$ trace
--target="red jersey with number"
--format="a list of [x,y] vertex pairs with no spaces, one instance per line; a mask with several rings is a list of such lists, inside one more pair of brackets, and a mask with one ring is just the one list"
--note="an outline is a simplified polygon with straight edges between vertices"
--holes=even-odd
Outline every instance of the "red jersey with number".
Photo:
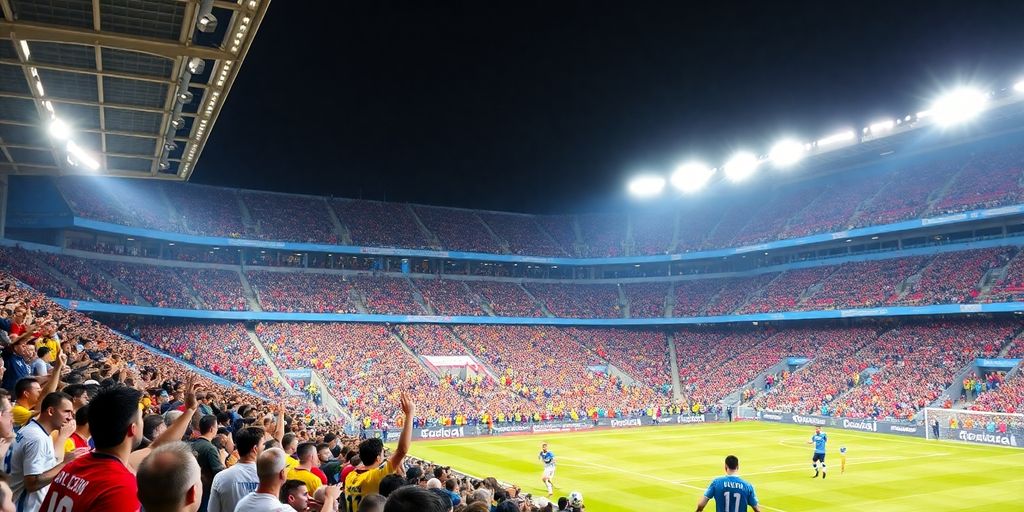
[[137,498],[137,487],[136,478],[118,458],[105,454],[93,452],[82,456],[71,462],[60,471],[50,485],[40,510],[46,512],[75,512],[94,511],[117,512],[136,512],[140,510],[140,504]]

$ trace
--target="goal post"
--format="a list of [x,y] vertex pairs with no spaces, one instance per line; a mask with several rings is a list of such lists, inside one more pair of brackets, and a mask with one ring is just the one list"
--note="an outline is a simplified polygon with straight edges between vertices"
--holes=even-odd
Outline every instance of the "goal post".
[[950,440],[975,444],[1024,448],[1024,414],[1001,413],[958,409],[932,408],[924,408],[924,418],[927,438],[933,440]]

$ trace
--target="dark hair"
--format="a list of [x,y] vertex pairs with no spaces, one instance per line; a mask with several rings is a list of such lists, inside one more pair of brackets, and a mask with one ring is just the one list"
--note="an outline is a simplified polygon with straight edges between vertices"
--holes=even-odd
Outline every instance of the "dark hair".
[[562,496],[558,500],[558,506],[560,510],[563,510],[568,508],[568,502],[569,504],[567,497]]
[[38,358],[42,358],[44,357],[52,351],[49,347],[44,346],[42,347],[37,348],[36,352]]
[[450,498],[446,503],[439,494],[421,488],[417,486],[405,486],[396,490],[389,495],[383,512],[447,512],[451,507],[451,503]]
[[89,405],[87,404],[77,410],[75,414],[75,421],[78,426],[88,424],[88,413]]
[[498,505],[495,510],[498,512],[519,512],[519,507],[517,503],[510,500],[506,500]]
[[734,470],[738,469],[739,461],[737,457],[733,455],[730,455],[725,458],[725,463],[726,467],[730,470]]
[[359,456],[363,464],[369,465],[374,463],[382,453],[384,448],[382,440],[377,438],[372,438],[362,441],[359,445]]
[[74,398],[77,398],[87,393],[86,385],[78,384],[72,384],[64,387],[63,391]]
[[357,511],[371,510],[375,510],[386,505],[386,498],[379,494],[370,494],[365,496],[364,495],[360,503]]
[[445,471],[451,469],[447,467],[441,467],[439,466],[434,468],[433,473],[434,477],[440,479],[441,476]]
[[266,450],[277,447],[280,447],[280,443],[275,439],[270,439],[265,442],[264,443],[264,450]]
[[329,443],[335,440],[337,437],[335,434],[331,433],[326,433],[323,439],[325,443]]
[[281,444],[282,449],[285,449],[297,440],[296,434],[288,432],[282,437]]
[[217,421],[216,416],[212,415],[206,415],[202,416],[199,422],[199,430],[201,434],[205,434],[215,429],[218,425]]
[[453,478],[450,478],[445,481],[445,489],[450,490],[448,491],[453,491],[456,489],[457,485],[457,480]]
[[21,397],[22,394],[30,389],[32,383],[38,383],[37,379],[33,377],[25,377],[17,381],[14,388],[14,392],[15,400]]
[[45,396],[41,403],[40,411],[45,411],[52,407],[58,407],[65,400],[71,402],[73,398],[62,392],[51,392]]
[[164,425],[165,421],[162,415],[156,414],[152,414],[144,417],[143,422],[144,425],[143,430],[143,434],[146,439],[153,440],[155,431],[160,425]]
[[259,445],[264,435],[264,430],[260,427],[247,427],[240,430],[234,434],[234,440],[239,456],[243,456],[251,452],[255,447]]
[[295,459],[301,462],[305,458],[316,454],[317,452],[315,444],[310,442],[306,442],[299,444],[294,454]]
[[229,413],[225,412],[221,412],[216,414],[218,423],[230,422],[231,420],[231,416]]
[[93,441],[96,449],[106,449],[120,445],[124,440],[128,429],[135,419],[136,414],[140,414],[140,410],[138,405],[142,395],[141,391],[125,386],[117,385],[101,389],[91,401],[88,413],[88,420]]
[[407,485],[406,479],[400,475],[396,474],[389,474],[384,476],[380,482],[378,491],[382,496],[387,497],[395,490],[404,486]]
[[320,444],[316,444],[316,448],[317,452],[318,452],[325,449],[330,450],[330,448],[328,444],[324,443],[318,443]]
[[299,488],[307,486],[304,482],[299,480],[289,479],[282,486],[279,493],[279,501],[284,504],[288,504],[288,497]]

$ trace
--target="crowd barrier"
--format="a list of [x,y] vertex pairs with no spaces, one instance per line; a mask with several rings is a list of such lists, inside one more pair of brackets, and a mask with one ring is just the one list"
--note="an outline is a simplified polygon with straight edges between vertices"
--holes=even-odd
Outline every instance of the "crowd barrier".
[[856,419],[821,416],[768,411],[757,411],[756,419],[762,421],[800,425],[815,426],[869,432],[875,432],[917,437],[925,437],[926,433],[923,426],[900,422],[866,419]]
[[[553,421],[522,423],[506,423],[496,424],[490,429],[486,425],[438,426],[413,428],[413,439],[452,439],[485,436],[497,436],[517,434],[530,434],[574,432],[591,430],[597,428],[625,428],[645,426],[701,423],[719,421],[719,415],[712,413],[700,415],[667,415],[656,419],[649,417],[621,418],[601,418],[597,420]],[[384,438],[389,442],[397,441],[400,435],[400,428],[395,428],[384,431],[377,429],[360,431],[362,436]]]

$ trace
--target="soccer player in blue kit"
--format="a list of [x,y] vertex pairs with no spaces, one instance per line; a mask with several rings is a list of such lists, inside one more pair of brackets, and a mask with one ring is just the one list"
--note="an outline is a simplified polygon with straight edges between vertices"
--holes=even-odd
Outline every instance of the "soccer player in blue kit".
[[818,464],[820,460],[821,466],[820,473],[823,479],[826,477],[826,469],[825,462],[827,435],[821,432],[820,427],[816,427],[814,436],[807,442],[814,445],[814,453],[812,459],[812,466],[816,472],[811,478],[816,478],[819,474]]
[[726,476],[715,478],[709,486],[697,505],[696,512],[702,512],[710,499],[715,499],[717,512],[747,512],[748,506],[756,512],[761,512],[754,488],[750,483],[737,476],[739,465],[738,457],[730,455],[725,458],[725,468]]
[[538,458],[544,463],[544,470],[542,476],[542,481],[545,485],[548,492],[549,497],[553,496],[553,484],[552,480],[555,472],[555,455],[547,449],[548,445],[547,443],[542,443],[542,448]]

